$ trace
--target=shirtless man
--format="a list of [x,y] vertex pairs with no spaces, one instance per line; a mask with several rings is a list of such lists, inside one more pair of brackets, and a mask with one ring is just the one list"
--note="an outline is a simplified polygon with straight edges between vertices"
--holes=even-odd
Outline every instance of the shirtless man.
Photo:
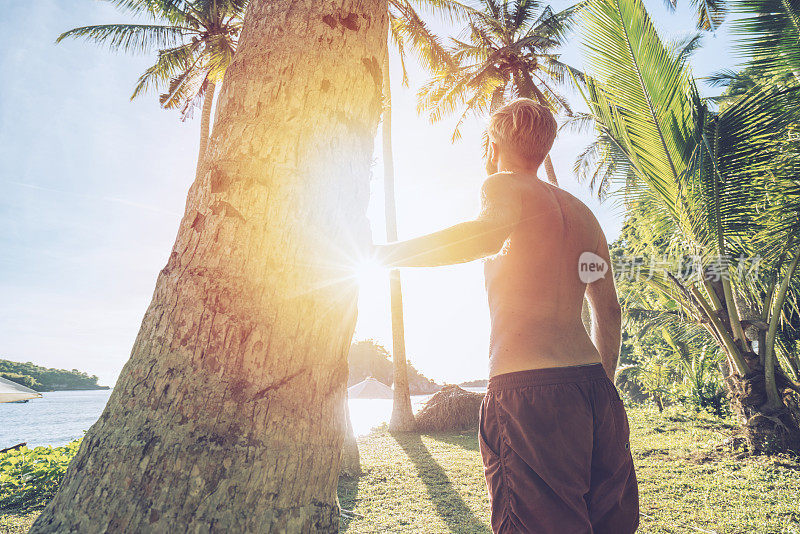
[[[378,247],[378,255],[387,266],[424,267],[452,264],[488,257],[484,266],[491,320],[489,383],[480,413],[479,441],[491,503],[491,522],[494,533],[579,534],[629,534],[638,527],[638,490],[630,451],[628,422],[624,407],[612,382],[619,354],[621,314],[610,266],[608,245],[596,218],[583,203],[563,190],[537,179],[537,170],[553,143],[557,123],[548,109],[528,99],[518,99],[493,113],[489,127],[490,150],[487,162],[488,178],[483,185],[481,214],[475,219],[423,237]],[[605,275],[590,282],[578,272],[588,254],[601,267],[605,262]],[[584,294],[591,304],[593,340],[587,333],[580,317]]]

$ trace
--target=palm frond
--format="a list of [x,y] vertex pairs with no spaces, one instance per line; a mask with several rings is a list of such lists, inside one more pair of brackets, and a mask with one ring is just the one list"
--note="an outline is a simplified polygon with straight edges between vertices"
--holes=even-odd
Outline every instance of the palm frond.
[[796,78],[800,75],[800,6],[797,2],[789,0],[734,0],[734,9],[743,15],[733,22],[733,30],[739,37],[734,49],[743,57],[750,59],[752,64],[766,76],[784,75],[791,72]]
[[657,193],[683,231],[690,235],[694,233],[686,202],[686,172],[693,145],[693,107],[692,94],[697,93],[686,65],[673,50],[662,42],[641,0],[591,0],[582,12],[581,21],[588,75],[586,99],[594,115],[618,145],[638,177]]
[[692,0],[691,2],[697,11],[697,28],[708,31],[716,31],[723,22],[726,16],[727,12],[726,0]]
[[468,13],[468,23],[462,32],[463,37],[450,40],[446,60],[430,60],[429,65],[434,77],[418,91],[418,112],[427,113],[431,121],[437,121],[449,115],[458,114],[453,140],[459,139],[461,126],[466,117],[484,115],[499,106],[507,98],[515,96],[528,96],[546,104],[556,110],[572,111],[567,100],[557,92],[557,86],[564,85],[568,74],[573,78],[581,78],[583,74],[562,63],[551,49],[558,46],[578,8],[574,6],[557,13],[535,0],[516,0],[512,2],[499,2],[495,0],[481,0],[481,8]]
[[166,91],[159,96],[162,107],[180,109],[184,121],[202,99],[209,82],[220,82],[235,53],[247,0],[105,0],[127,14],[151,19],[159,24],[114,24],[89,26],[72,29],[59,36],[57,42],[70,38],[82,38],[108,46],[112,50],[140,53],[157,51],[156,62],[138,78],[131,99],[153,88]]
[[194,62],[197,51],[197,47],[195,43],[190,43],[175,47],[159,50],[156,63],[145,71],[138,80],[131,98],[131,100],[148,91],[152,88],[159,89],[171,78],[177,76],[179,72],[186,69],[190,64]]
[[174,26],[131,24],[111,24],[80,27],[65,32],[57,38],[56,44],[68,38],[81,38],[108,46],[112,50],[121,50],[125,52],[145,53],[157,48],[171,47],[179,44],[190,31],[185,28]]
[[440,68],[447,68],[453,65],[454,61],[445,49],[439,36],[433,33],[407,0],[393,0],[393,7],[399,12],[391,17],[390,32],[395,43],[405,49],[406,42],[413,49],[424,67],[431,71]]
[[677,41],[672,44],[673,52],[676,55],[677,59],[685,64],[700,47],[702,45],[703,35],[698,33]]

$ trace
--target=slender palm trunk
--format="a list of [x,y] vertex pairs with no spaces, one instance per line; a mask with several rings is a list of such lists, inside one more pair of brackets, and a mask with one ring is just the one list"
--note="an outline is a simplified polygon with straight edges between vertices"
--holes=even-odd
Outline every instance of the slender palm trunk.
[[208,143],[212,108],[215,95],[216,85],[214,81],[209,81],[207,85],[203,101],[202,113],[201,117],[200,138],[198,156],[196,168],[196,173],[200,172]]
[[353,247],[369,245],[368,204],[371,153],[381,109],[381,66],[386,54],[387,8],[386,1],[338,0],[299,3],[282,0],[250,0],[236,57],[227,72],[212,135],[201,170],[191,187],[173,251],[161,273],[129,359],[98,422],[89,429],[56,494],[32,527],[32,532],[256,532],[329,533],[338,531],[339,513],[336,492],[345,425],[347,354],[356,320],[357,289],[348,262],[357,255]]
[[552,162],[550,155],[548,154],[544,160],[544,164],[547,177],[548,180],[552,185],[557,186],[559,185]]
[[[519,76],[516,77],[516,84],[520,96],[534,100],[544,106],[549,107],[549,105],[541,91],[536,86],[528,72],[523,70],[519,72]],[[544,163],[547,179],[553,186],[558,186],[558,180],[549,154],[544,158]]]
[[[400,272],[395,268],[389,275],[393,348],[392,352],[393,364],[393,407],[389,427],[392,431],[413,431],[416,425],[410,399],[405,346],[402,296]],[[398,241],[395,190],[391,129],[391,92],[388,56],[383,65],[383,84],[384,92],[382,126],[382,139],[384,172],[385,214],[387,241]]]

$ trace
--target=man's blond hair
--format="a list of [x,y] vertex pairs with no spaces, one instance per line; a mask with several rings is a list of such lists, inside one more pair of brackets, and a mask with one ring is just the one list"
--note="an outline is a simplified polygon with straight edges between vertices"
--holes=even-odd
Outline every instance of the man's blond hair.
[[546,107],[528,98],[519,98],[496,110],[491,116],[489,124],[489,138],[502,149],[514,151],[519,155],[540,164],[544,159],[551,148],[556,134],[557,124],[550,110]]

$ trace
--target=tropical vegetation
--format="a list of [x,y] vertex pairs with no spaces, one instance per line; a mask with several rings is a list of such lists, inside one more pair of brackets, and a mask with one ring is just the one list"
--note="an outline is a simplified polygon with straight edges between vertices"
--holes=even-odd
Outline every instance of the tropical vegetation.
[[32,449],[24,446],[7,452],[0,453],[0,511],[9,510],[24,512],[41,508],[53,497],[70,462],[78,450],[81,440],[77,439],[64,446],[56,447],[36,447]]
[[143,23],[108,24],[79,27],[65,32],[58,37],[57,42],[70,38],[83,38],[89,41],[108,46],[111,50],[134,53],[158,52],[156,62],[141,75],[131,96],[132,100],[151,90],[161,91],[158,102],[166,109],[179,109],[183,120],[191,117],[195,108],[202,105],[200,142],[197,165],[199,170],[208,143],[211,115],[216,87],[222,80],[235,52],[247,0],[105,0],[126,14],[143,21]]
[[[581,73],[560,61],[559,47],[563,45],[581,4],[577,4],[558,12],[536,1],[503,2],[496,0],[480,0],[479,8],[467,10],[467,26],[464,30],[465,38],[452,38],[445,60],[431,63],[433,78],[420,89],[418,109],[435,122],[453,114],[459,115],[453,134],[454,141],[460,138],[461,126],[470,115],[486,116],[495,109],[515,97],[530,98],[547,106],[555,112],[569,115],[573,113],[567,99],[561,92],[573,79],[580,78]],[[549,154],[544,162],[548,180],[557,185],[557,178]]]
[[98,377],[75,369],[69,370],[42,367],[29,362],[23,363],[0,359],[0,376],[6,379],[38,391],[75,390],[108,389],[108,386],[98,386]]
[[[579,165],[600,190],[610,185],[625,205],[630,222],[639,233],[625,243],[627,250],[647,263],[642,283],[649,289],[627,300],[630,318],[650,321],[681,362],[694,361],[687,373],[702,381],[708,365],[702,362],[719,350],[726,390],[753,452],[800,451],[800,387],[797,382],[797,265],[800,258],[800,190],[797,136],[798,114],[798,84],[795,67],[798,55],[797,8],[789,3],[764,0],[744,0],[735,4],[741,15],[735,22],[739,35],[738,50],[751,58],[750,85],[739,83],[721,99],[703,98],[690,69],[685,45],[663,42],[640,0],[590,0],[581,14],[580,33],[586,60],[584,97],[597,140],[586,150]],[[661,387],[655,379],[652,391]]]

